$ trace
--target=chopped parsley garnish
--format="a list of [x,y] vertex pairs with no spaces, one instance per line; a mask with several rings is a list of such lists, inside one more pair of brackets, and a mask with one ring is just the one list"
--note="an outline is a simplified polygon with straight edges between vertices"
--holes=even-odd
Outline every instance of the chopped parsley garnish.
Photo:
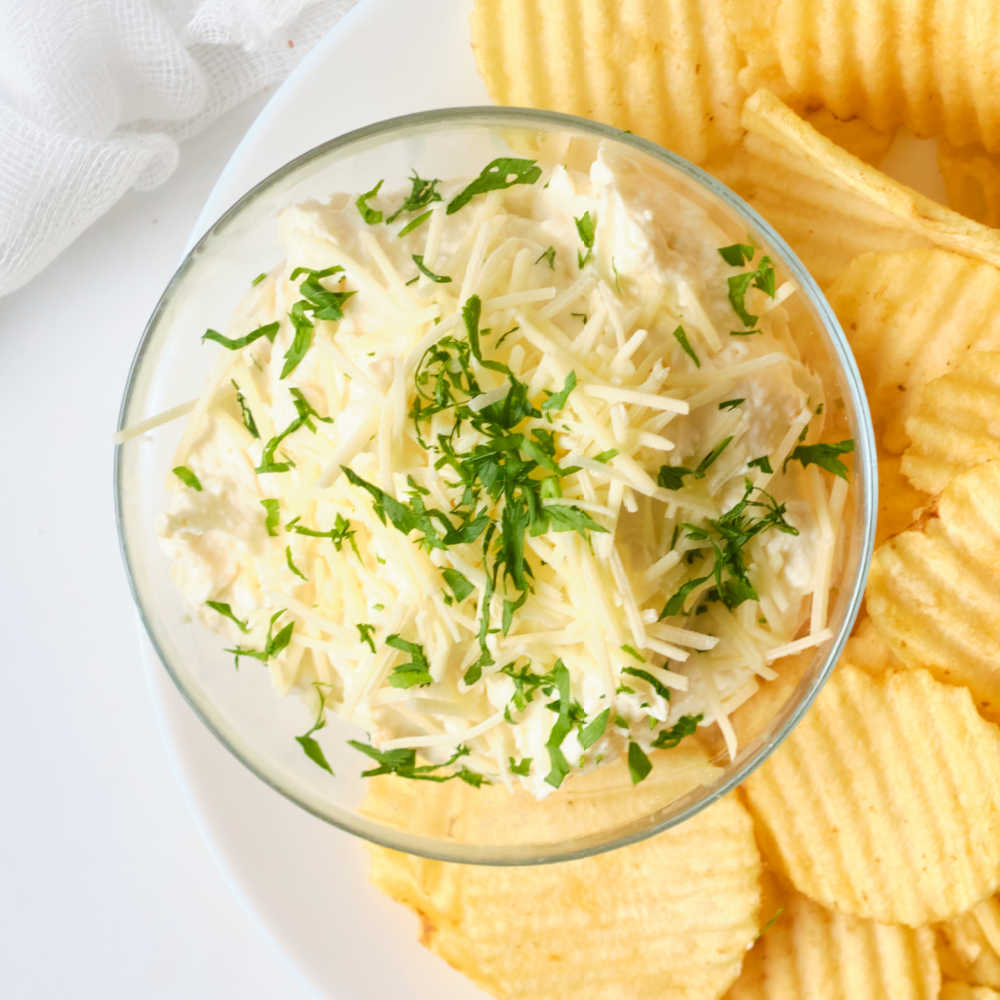
[[628,748],[628,767],[633,785],[637,784],[646,778],[652,770],[652,764],[648,757],[637,742],[630,741]]
[[308,579],[302,571],[295,565],[291,551],[291,547],[286,545],[285,551],[286,559],[286,564],[290,571],[304,581],[308,582]]
[[231,383],[236,393],[236,400],[241,412],[241,416],[243,424],[252,437],[256,439],[260,437],[258,429],[252,413],[237,383],[231,379]]
[[604,735],[610,715],[610,709],[606,708],[580,730],[579,735],[579,742],[584,750],[588,749]]
[[273,613],[269,621],[264,649],[256,650],[239,646],[225,649],[225,652],[234,654],[236,669],[238,669],[240,657],[251,657],[265,663],[283,651],[288,645],[291,639],[295,622],[290,622],[274,635],[273,630],[278,619],[285,613],[285,608]]
[[430,685],[433,681],[426,656],[422,645],[405,640],[397,634],[392,634],[386,638],[386,645],[410,655],[410,660],[395,667],[389,677],[389,682],[392,687],[401,688],[421,687]]
[[385,220],[387,224],[391,224],[404,212],[410,213],[426,209],[431,203],[441,201],[443,196],[436,190],[440,179],[423,179],[414,170],[411,174],[411,190],[397,210]]
[[337,513],[334,527],[326,531],[312,529],[298,524],[299,518],[295,518],[286,525],[286,530],[291,531],[308,537],[319,538],[329,538],[333,543],[337,551],[341,551],[344,543],[348,541],[359,560],[361,557],[354,538],[356,530],[351,527],[350,521]]
[[701,461],[692,474],[697,478],[704,478],[708,470],[720,456],[732,440],[732,435],[724,439],[709,452]]
[[437,274],[425,266],[423,256],[418,254],[413,254],[412,259],[421,273],[427,277],[432,281],[436,283],[451,283],[452,279],[450,276]]
[[697,368],[701,367],[700,359],[692,347],[682,326],[678,325],[673,332],[673,336],[683,350],[691,359]]
[[401,238],[414,231],[430,218],[433,210],[429,209],[411,220],[403,227],[398,232],[397,237]]
[[745,402],[745,398],[737,398],[723,401],[718,404],[718,410],[732,410],[743,404]]
[[692,474],[693,470],[687,467],[662,465],[657,474],[657,482],[659,486],[669,490],[680,490],[683,486],[683,481],[684,477]]
[[824,443],[811,445],[798,445],[784,462],[783,469],[792,461],[800,461],[804,467],[809,465],[814,464],[846,480],[848,476],[848,470],[845,464],[839,459],[838,455],[854,452],[854,442],[852,438],[836,443],[828,444]]
[[758,288],[773,299],[775,292],[775,272],[770,258],[764,255],[755,270],[728,277],[729,300],[734,310],[748,329],[754,327],[759,317],[749,312],[745,304],[745,297],[751,287]]
[[731,330],[730,333],[731,336],[748,336],[761,333],[761,329],[745,329],[740,331]]
[[561,659],[558,659],[553,667],[552,676],[558,692],[558,717],[546,742],[551,768],[544,781],[558,789],[570,770],[570,766],[561,749],[562,743],[571,730],[573,724],[571,718],[570,676],[568,670]]
[[445,581],[452,592],[456,601],[460,602],[463,601],[474,592],[475,588],[465,575],[453,568],[446,568],[442,570],[442,575]]
[[519,762],[515,762],[513,757],[509,757],[509,769],[512,774],[524,776],[529,776],[532,762],[532,758],[524,758]]
[[376,653],[376,649],[374,639],[375,625],[368,623],[357,623],[355,627],[358,630],[361,642],[368,645],[372,653]]
[[403,778],[441,782],[457,778],[474,787],[489,783],[481,774],[462,768],[447,774],[438,773],[443,769],[451,766],[462,757],[469,754],[469,748],[459,745],[448,760],[436,765],[416,765],[416,750],[412,748],[402,748],[383,752],[374,747],[351,739],[347,744],[364,754],[376,762],[379,766],[362,772],[362,777],[371,777],[386,774],[394,774]]
[[204,489],[198,478],[192,470],[185,466],[179,465],[172,469],[173,474],[183,483],[190,488],[200,492]]
[[205,604],[210,608],[231,621],[245,634],[248,630],[248,620],[240,620],[234,613],[229,603],[206,600]]
[[718,251],[720,255],[730,266],[739,267],[750,262],[755,254],[755,249],[752,245],[737,243],[732,245],[719,248]]
[[577,384],[577,378],[574,371],[570,371],[566,377],[563,387],[559,392],[553,393],[549,392],[546,399],[541,405],[541,409],[544,411],[556,410],[561,409],[565,406],[570,394]]
[[251,282],[252,286],[256,286],[263,282],[268,277],[267,272],[261,272],[253,278]]
[[279,533],[278,529],[280,520],[279,500],[271,498],[261,500],[260,503],[265,509],[265,527],[268,535],[275,538]]
[[458,211],[478,195],[494,190],[505,189],[518,184],[533,184],[540,178],[542,171],[535,160],[514,158],[498,158],[489,163],[478,176],[448,203],[446,213],[450,215]]
[[629,644],[623,644],[620,648],[629,655],[640,662],[646,662],[646,659],[634,647]]
[[662,749],[674,748],[686,737],[692,735],[703,718],[701,714],[696,715],[682,715],[673,726],[659,732],[652,744],[653,748]]
[[628,666],[621,669],[621,673],[635,676],[647,682],[659,696],[666,701],[670,701],[671,697],[671,692],[665,685],[650,672],[644,669],[635,667]]
[[282,432],[268,440],[263,449],[260,464],[254,469],[259,474],[284,472],[289,470],[293,464],[290,460],[282,462],[275,461],[275,454],[282,441],[305,425],[313,434],[317,430],[312,422],[313,418],[325,423],[333,423],[333,417],[321,417],[305,398],[299,389],[293,387],[290,391],[297,416]]
[[514,684],[514,693],[510,700],[510,704],[517,711],[523,711],[534,699],[536,692],[540,690],[548,696],[554,690],[556,683],[555,673],[536,674],[530,670],[530,663],[516,670],[514,664],[510,663],[501,668],[500,673],[510,677]]
[[[321,284],[319,280],[343,272],[343,267],[336,265],[322,270],[298,267],[291,272],[290,281],[306,275],[299,288],[302,298],[294,303],[289,313],[289,318],[295,331],[293,341],[284,356],[285,362],[279,377],[284,380],[298,365],[312,345],[315,329],[313,319],[338,320],[343,317],[342,306],[356,291],[332,291]],[[308,315],[309,311],[314,315],[312,320]]]
[[554,270],[554,264],[556,253],[555,247],[550,245],[546,250],[542,252],[534,262],[536,265],[544,260],[547,262],[550,269]]
[[[682,614],[685,600],[692,590],[710,579],[714,579],[714,587],[709,593],[709,599],[721,601],[730,610],[747,600],[758,600],[757,592],[748,578],[743,549],[755,537],[772,528],[791,535],[798,535],[798,530],[784,518],[786,507],[765,491],[758,488],[748,478],[745,482],[745,490],[742,498],[718,518],[708,520],[705,528],[685,523],[688,538],[707,543],[714,557],[714,563],[709,573],[686,582],[669,599],[660,614],[660,618]],[[752,499],[754,492],[762,499]]]
[[373,198],[377,195],[385,179],[380,179],[372,189],[358,196],[355,202],[357,208],[364,222],[369,225],[375,225],[381,222],[383,218],[383,213],[379,210],[373,208],[368,205],[368,199]]
[[587,252],[585,255],[578,251],[578,266],[581,270],[592,257],[596,225],[588,210],[581,218],[573,218],[581,241]]
[[593,457],[594,460],[601,463],[607,463],[619,453],[617,449],[613,448],[610,448],[599,453]]
[[220,344],[230,350],[238,350],[250,345],[262,337],[273,343],[280,326],[280,322],[272,322],[261,326],[241,337],[233,339],[227,337],[215,330],[210,328],[203,334],[201,339],[213,341]]
[[767,455],[763,455],[751,460],[748,463],[748,467],[753,468],[758,468],[764,473],[769,475],[773,473],[773,469]]
[[326,723],[325,712],[325,700],[320,686],[317,682],[316,687],[319,698],[319,706],[316,718],[310,729],[304,735],[294,737],[309,759],[332,775],[334,773],[317,741],[313,738],[312,734],[324,728]]

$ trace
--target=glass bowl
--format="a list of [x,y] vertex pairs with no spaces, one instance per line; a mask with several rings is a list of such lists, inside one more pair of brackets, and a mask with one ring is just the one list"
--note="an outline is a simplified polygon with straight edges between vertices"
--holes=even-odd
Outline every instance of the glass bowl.
[[[687,161],[637,136],[578,118],[544,111],[485,107],[429,111],[380,122],[332,140],[296,158],[246,193],[194,245],[165,289],[145,329],[130,369],[118,425],[128,429],[198,396],[215,362],[213,351],[204,350],[198,335],[208,326],[225,329],[229,315],[248,289],[248,277],[273,267],[281,258],[274,219],[281,208],[300,201],[368,189],[373,177],[386,177],[386,189],[403,188],[411,168],[423,176],[475,176],[486,162],[503,155],[532,155],[585,165],[601,141],[650,175],[675,185],[739,240],[748,235],[773,258],[780,276],[798,282],[794,321],[806,325],[830,400],[842,400],[843,426],[856,442],[850,504],[845,511],[843,569],[831,597],[830,641],[780,663],[780,675],[732,716],[741,747],[732,761],[710,734],[703,740],[716,766],[686,782],[671,780],[658,795],[647,788],[631,809],[623,784],[622,808],[579,811],[589,819],[570,836],[544,818],[587,797],[586,781],[570,782],[539,806],[524,793],[490,792],[487,821],[456,823],[446,816],[438,788],[424,799],[429,808],[370,809],[365,806],[365,759],[344,744],[347,738],[365,738],[357,728],[329,712],[323,744],[335,777],[310,763],[292,738],[310,726],[312,710],[303,698],[278,696],[266,670],[234,670],[218,636],[192,620],[170,578],[168,562],[158,543],[156,523],[166,504],[165,475],[185,421],[168,422],[117,445],[115,459],[116,516],[124,560],[139,613],[161,661],[190,705],[223,744],[263,781],[322,820],[374,842],[416,854],[458,862],[496,865],[546,863],[585,856],[633,842],[681,822],[734,788],[780,744],[811,703],[840,654],[859,608],[873,543],[877,485],[875,444],[861,380],[841,328],[815,282],[778,234],[733,192]],[[408,791],[400,803],[419,801],[420,788]],[[459,794],[451,808],[462,809]]]

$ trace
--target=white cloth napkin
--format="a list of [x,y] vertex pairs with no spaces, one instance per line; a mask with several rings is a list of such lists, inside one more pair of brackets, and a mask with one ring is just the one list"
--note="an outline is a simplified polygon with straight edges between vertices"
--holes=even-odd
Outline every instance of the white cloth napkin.
[[179,143],[255,92],[279,81],[356,0],[0,0],[0,296],[26,283],[130,189],[147,190],[163,182],[178,165]]

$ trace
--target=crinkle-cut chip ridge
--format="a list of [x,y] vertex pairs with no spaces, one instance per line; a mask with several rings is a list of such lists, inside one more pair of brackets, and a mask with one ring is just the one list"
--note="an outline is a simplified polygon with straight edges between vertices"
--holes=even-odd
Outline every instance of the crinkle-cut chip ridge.
[[1000,149],[1000,102],[996,102],[996,81],[1000,75],[1000,49],[983,41],[1000,36],[1000,9],[990,0],[965,0],[961,3],[928,3],[923,0],[771,0],[750,4],[742,0],[729,0],[726,11],[748,63],[740,75],[749,90],[766,85],[799,107],[824,106],[840,118],[860,117],[882,132],[904,125],[920,137],[944,134],[954,146],[978,142],[991,152]]
[[945,943],[946,958],[942,960],[948,973],[954,978],[1000,990],[1000,899],[994,896],[981,902],[965,913],[937,927]]
[[866,592],[867,611],[892,651],[908,665],[925,667],[942,680],[968,686],[981,712],[991,718],[1000,718],[1000,590],[997,586],[997,567],[1000,563],[1000,460],[982,464],[955,477],[943,491],[937,503],[936,516],[932,516],[875,549]]
[[[761,864],[750,817],[736,796],[728,796],[682,824],[640,843],[580,860],[528,868],[494,868],[429,861],[373,847],[372,878],[376,885],[422,914],[426,945],[498,998],[567,998],[652,1000],[666,996],[699,1000],[721,996],[737,977],[744,954],[760,930]],[[519,822],[519,816],[507,817],[474,789],[452,783],[450,807],[463,823]],[[630,790],[647,811],[671,789],[665,758],[644,783]],[[605,772],[618,770],[610,764],[577,782],[593,781],[594,795],[586,810],[614,807]],[[553,807],[543,825],[550,830],[561,829],[567,837],[589,819],[576,811]],[[699,749],[681,747],[669,752],[680,766],[705,759]],[[398,783],[385,782],[373,787],[369,799],[395,796]],[[369,801],[368,806],[377,813],[385,812],[386,802]],[[434,787],[427,790],[432,799],[441,793]]]
[[1000,350],[1000,269],[944,250],[932,249],[885,254],[867,254],[855,260],[828,289],[828,298],[843,327],[856,358],[866,390],[880,447],[893,454],[901,454],[909,443],[905,423],[917,406],[921,387],[955,367],[970,350]]
[[499,104],[536,107],[570,113],[604,122],[660,143],[696,162],[703,162],[712,150],[738,141],[740,134],[739,112],[745,95],[737,80],[742,58],[725,20],[722,0],[477,0],[472,16],[472,42],[478,68],[492,98]]
[[944,182],[949,206],[972,219],[994,227],[1000,226],[1000,160],[978,147],[955,148],[943,140],[939,140],[937,151],[938,166]]
[[962,470],[1000,457],[1000,351],[975,351],[967,354],[948,373],[930,381],[920,390],[916,407],[905,423],[910,443],[902,458],[902,471],[914,486],[929,493],[938,493]]
[[935,948],[935,934],[929,927],[913,928],[876,922],[831,911],[788,889],[773,923],[765,929],[744,962],[740,978],[726,996],[726,1000],[790,1000],[797,997],[812,1000],[937,1000],[941,984],[941,972]]
[[926,670],[895,670],[876,677],[848,663],[837,667],[813,706],[783,744],[743,785],[755,819],[759,841],[770,863],[801,892],[825,906],[868,919],[916,927],[955,916],[996,890],[1000,880],[1000,730],[977,714],[968,691],[938,682]]
[[855,194],[888,212],[914,233],[928,239],[938,246],[1000,265],[1000,232],[969,219],[888,176],[845,150],[811,126],[767,89],[761,89],[748,98],[743,107],[741,121],[747,132],[783,148],[803,169],[835,187]]

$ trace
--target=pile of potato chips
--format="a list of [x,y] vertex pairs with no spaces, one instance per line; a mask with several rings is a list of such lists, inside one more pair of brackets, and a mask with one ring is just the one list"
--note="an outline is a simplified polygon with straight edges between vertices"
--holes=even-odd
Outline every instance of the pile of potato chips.
[[[642,134],[701,164],[747,199],[783,235],[823,287],[853,348],[867,391],[878,439],[881,492],[877,543],[862,616],[830,681],[791,736],[739,789],[675,829],[631,847],[579,861],[528,869],[489,869],[443,864],[374,849],[374,882],[423,914],[426,944],[499,998],[623,998],[1000,999],[1000,549],[1000,229],[1000,82],[1000,3],[984,0],[476,0],[471,36],[481,74],[497,102],[572,112]],[[948,208],[877,170],[899,128],[936,141]],[[490,807],[480,791],[419,789],[423,808],[435,808],[434,795],[459,795],[466,823]],[[546,834],[582,821],[554,796]],[[662,797],[672,769],[664,766],[632,795]],[[601,796],[602,769],[590,777],[590,808],[611,807]],[[404,792],[387,782],[373,788],[371,808]],[[699,749],[681,747],[670,760],[696,766]]]

